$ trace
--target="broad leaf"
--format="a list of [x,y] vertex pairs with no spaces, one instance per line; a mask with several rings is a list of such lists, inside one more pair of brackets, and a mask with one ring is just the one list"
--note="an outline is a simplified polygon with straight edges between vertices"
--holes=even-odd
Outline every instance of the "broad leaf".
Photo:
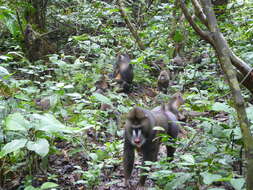
[[3,68],[5,67],[0,66],[0,77],[3,77],[10,74],[7,69]]
[[31,125],[30,122],[25,119],[20,113],[15,113],[10,115],[9,115],[6,120],[6,128],[7,130],[22,131],[27,131],[30,127],[31,129]]
[[226,104],[225,103],[215,102],[212,106],[211,110],[219,112],[220,111],[222,111],[230,113],[232,112],[233,108],[232,108]]
[[6,155],[7,154],[18,150],[22,148],[26,145],[27,141],[27,139],[15,139],[17,140],[13,140],[5,145],[1,151],[1,157]]
[[170,182],[166,184],[165,189],[166,190],[176,189],[183,185],[187,180],[192,179],[192,174],[188,173],[181,173],[177,174],[177,177]]
[[236,179],[231,179],[230,182],[233,187],[237,190],[241,190],[243,187],[245,183],[245,179],[243,178],[240,178]]
[[35,142],[31,141],[28,141],[27,145],[27,149],[35,152],[41,156],[43,157],[47,155],[49,151],[49,144],[47,140],[45,139],[39,139]]
[[0,55],[0,59],[6,61],[10,59],[11,59],[11,57],[3,55]]
[[44,182],[40,188],[42,190],[46,189],[55,188],[59,186],[58,184],[51,182],[45,182],[45,184]]
[[247,115],[249,119],[249,120],[253,121],[253,106],[249,106],[251,107],[246,108]]
[[184,37],[181,31],[177,30],[175,33],[174,37],[173,35],[173,40],[176,42],[181,42],[184,38]]
[[194,157],[190,154],[184,154],[186,155],[182,155],[181,158],[182,159],[191,164],[195,164],[195,161]]
[[112,103],[110,99],[103,95],[98,93],[94,93],[93,96],[96,100],[102,103],[106,103],[112,105]]
[[203,176],[203,182],[208,185],[209,185],[216,181],[220,181],[218,180],[222,178],[222,176],[221,175],[213,174],[207,172],[203,172],[204,173],[201,173],[202,178]]
[[38,121],[38,125],[36,127],[37,130],[39,130],[47,132],[66,132],[70,133],[73,132],[73,131],[65,127],[65,125],[64,125],[53,116],[49,114],[40,115],[38,114],[33,114],[34,119]]

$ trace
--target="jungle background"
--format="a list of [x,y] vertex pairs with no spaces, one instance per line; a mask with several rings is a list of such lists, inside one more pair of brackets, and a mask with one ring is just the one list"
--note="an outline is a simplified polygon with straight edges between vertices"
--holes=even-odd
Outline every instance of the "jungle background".
[[[240,113],[235,105],[231,84],[226,77],[226,71],[215,45],[217,41],[203,38],[198,32],[194,24],[189,24],[183,4],[188,10],[192,20],[200,28],[209,27],[211,35],[215,32],[205,21],[196,7],[196,3],[204,7],[203,1],[126,0],[0,0],[0,189],[16,190],[67,189],[125,189],[122,162],[124,123],[126,115],[132,107],[136,105],[149,109],[169,100],[174,93],[181,92],[186,102],[179,110],[187,119],[180,123],[180,134],[175,145],[177,149],[174,160],[168,163],[162,145],[157,163],[148,162],[145,168],[149,177],[145,185],[151,189],[182,189],[186,190],[201,189],[218,190],[249,189],[250,185],[247,181],[247,170],[251,175],[253,170],[247,169],[249,144],[253,144],[249,139],[253,121],[252,75],[253,55],[253,0],[237,0],[211,1],[217,22],[217,26],[234,54],[230,54],[233,68],[236,72],[245,106],[248,120],[247,127],[249,133],[241,133],[242,126],[237,117]],[[117,84],[110,76],[114,69],[116,56],[121,53],[129,54],[134,70],[134,82],[130,93],[119,93]],[[157,77],[161,70],[169,70],[171,77],[167,94],[157,91]],[[139,155],[131,179],[133,184],[138,183],[140,163]]]

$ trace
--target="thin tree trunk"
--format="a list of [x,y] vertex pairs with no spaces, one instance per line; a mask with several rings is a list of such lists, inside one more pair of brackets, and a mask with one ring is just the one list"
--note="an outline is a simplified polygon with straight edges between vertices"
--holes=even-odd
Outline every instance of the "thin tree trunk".
[[145,47],[140,38],[139,37],[137,30],[134,26],[130,21],[125,11],[124,12],[123,4],[122,0],[117,0],[117,1],[121,15],[122,17],[125,21],[129,29],[136,41],[140,49],[143,50],[145,49]]
[[42,30],[40,31],[45,31],[46,27],[46,15],[48,0],[27,0],[27,4],[28,2],[32,8],[28,7],[25,14],[26,14],[25,18],[28,23],[36,25],[38,29]]

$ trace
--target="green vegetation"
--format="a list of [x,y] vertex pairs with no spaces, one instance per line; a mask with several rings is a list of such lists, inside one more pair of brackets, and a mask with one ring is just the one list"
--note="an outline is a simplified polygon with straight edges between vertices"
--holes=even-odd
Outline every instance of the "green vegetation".
[[[120,11],[118,3],[108,0],[95,0],[91,1],[65,0],[61,1],[27,0],[16,1],[0,0],[0,189],[23,189],[27,190],[58,189],[124,189],[123,161],[123,126],[126,113],[135,105],[150,109],[169,99],[176,92],[181,91],[186,102],[180,111],[187,117],[186,121],[180,122],[181,132],[175,145],[177,149],[174,160],[168,163],[165,153],[165,148],[161,146],[158,162],[147,162],[145,168],[149,174],[146,186],[152,189],[180,189],[189,190],[202,189],[215,190],[246,189],[246,164],[244,143],[230,89],[213,48],[198,36],[183,16],[181,9],[172,1],[123,1],[123,8],[141,41],[143,50],[130,31]],[[216,12],[218,24],[230,47],[251,68],[253,64],[253,1],[232,0],[215,9],[222,12]],[[134,67],[134,80],[133,89],[130,94],[118,93],[117,83],[108,76],[113,73],[117,54],[127,52]],[[167,95],[157,91],[157,77],[159,73],[159,60],[163,60],[163,69],[169,70],[172,76]],[[247,114],[252,132],[253,120],[252,91],[243,83],[246,75],[243,75],[240,85],[245,102]],[[173,64],[173,59],[177,54],[181,55],[184,65]],[[139,169],[134,169],[131,180],[132,184],[136,184]],[[26,32],[28,22],[32,27],[33,33],[31,39]],[[101,109],[104,104],[109,105],[109,109]],[[163,136],[163,142],[165,145],[167,137]],[[136,159],[139,168],[143,168]],[[99,87],[103,92],[98,92]]]

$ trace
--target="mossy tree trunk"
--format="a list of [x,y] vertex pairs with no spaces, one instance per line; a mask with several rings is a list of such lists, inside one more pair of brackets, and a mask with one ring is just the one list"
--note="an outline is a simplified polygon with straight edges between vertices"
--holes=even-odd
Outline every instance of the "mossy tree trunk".
[[229,84],[234,101],[234,106],[237,112],[238,120],[243,135],[243,139],[245,150],[245,155],[247,163],[247,176],[246,180],[247,186],[247,190],[253,190],[253,182],[252,178],[253,174],[253,138],[250,129],[250,125],[247,116],[245,108],[245,103],[241,93],[239,83],[236,76],[236,72],[233,66],[233,56],[235,56],[230,49],[226,40],[218,27],[216,17],[210,0],[191,0],[191,1],[199,19],[205,27],[206,31],[202,30],[194,21],[187,8],[184,0],[179,0],[181,7],[186,18],[194,30],[204,39],[212,45],[215,50],[222,68],[225,74]]
[[45,31],[46,21],[46,16],[48,1],[50,0],[26,0],[26,3],[28,3],[28,5],[25,11],[25,18],[27,22],[33,25],[36,25],[37,28],[42,31]]

